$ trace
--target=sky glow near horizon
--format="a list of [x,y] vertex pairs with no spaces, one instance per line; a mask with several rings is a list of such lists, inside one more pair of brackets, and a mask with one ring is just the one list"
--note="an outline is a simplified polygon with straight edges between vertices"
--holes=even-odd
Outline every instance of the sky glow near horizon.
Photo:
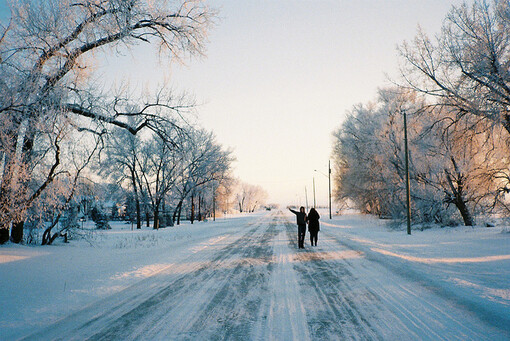
[[[214,0],[207,3],[219,10],[219,19],[209,35],[205,57],[186,60],[185,64],[160,62],[149,53],[153,51],[145,45],[141,45],[119,56],[110,54],[100,61],[96,71],[102,73],[106,83],[118,84],[123,81],[140,88],[153,86],[167,81],[177,91],[191,92],[199,103],[197,121],[204,127],[215,132],[218,142],[232,150],[237,159],[234,165],[234,174],[244,182],[262,186],[269,193],[269,202],[285,205],[305,205],[305,186],[308,194],[308,205],[313,203],[312,181],[315,177],[317,205],[326,206],[328,195],[327,169],[332,149],[332,132],[339,128],[348,111],[356,104],[376,99],[378,88],[390,85],[387,77],[398,79],[398,61],[397,45],[413,38],[419,24],[431,38],[440,31],[441,24],[452,4],[459,4],[461,0],[363,0],[359,1],[337,0],[304,0],[254,1]],[[5,19],[5,0],[1,0],[2,12]]]

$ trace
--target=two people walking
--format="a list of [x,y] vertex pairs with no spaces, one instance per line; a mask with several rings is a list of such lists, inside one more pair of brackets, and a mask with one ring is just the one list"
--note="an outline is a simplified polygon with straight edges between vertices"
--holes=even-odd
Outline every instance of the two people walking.
[[308,222],[308,228],[310,235],[311,246],[317,246],[318,234],[320,230],[319,220],[320,216],[315,208],[311,208],[309,214],[307,215],[304,207],[300,207],[299,212],[289,208],[290,211],[296,215],[297,222],[298,228],[298,248],[304,248],[304,242],[306,231],[306,225]]

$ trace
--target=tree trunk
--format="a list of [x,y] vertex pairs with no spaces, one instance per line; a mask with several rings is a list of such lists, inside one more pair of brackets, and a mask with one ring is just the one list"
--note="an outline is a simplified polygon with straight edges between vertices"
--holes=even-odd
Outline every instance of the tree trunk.
[[198,219],[196,220],[201,221],[202,221],[201,205],[202,199],[200,195],[199,194],[198,201]]
[[163,194],[162,205],[161,203],[162,211],[162,216],[160,219],[160,227],[167,227],[168,225],[168,215],[166,210],[166,206],[164,196]]
[[194,196],[192,193],[191,200],[191,215],[190,220],[192,225],[194,221],[195,208],[194,201]]
[[455,202],[456,207],[458,208],[461,215],[463,219],[465,226],[473,226],[474,222],[469,210],[465,202],[461,199],[461,200]]
[[[23,238],[24,223],[24,219],[28,203],[26,202],[21,205],[21,212],[17,215],[19,220],[14,222],[11,229],[11,238],[12,242],[16,243],[20,243]],[[21,158],[22,158],[24,164],[28,165],[31,161],[32,157],[33,146],[35,137],[34,133],[31,129],[31,124],[29,120],[27,128],[28,133],[24,137],[23,141]],[[27,185],[29,180],[26,178],[21,179],[23,184],[22,191],[22,195],[27,193]]]
[[177,225],[180,225],[180,220],[182,212],[182,210],[183,202],[181,201],[179,206],[178,215],[177,220],[178,218]]
[[153,227],[153,229],[159,229],[159,205],[157,205],[153,212],[154,216]]
[[21,242],[23,238],[24,222],[23,220],[17,222],[12,225],[11,234],[11,241],[15,243],[19,243]]
[[174,211],[173,217],[173,221],[178,225],[180,224],[180,219],[181,209],[183,202],[183,200],[180,200]]
[[53,228],[57,225],[61,216],[61,213],[59,213],[56,218],[53,222],[44,232],[42,237],[42,241],[41,245],[51,245],[58,235],[58,233],[56,233],[52,236],[51,237],[51,232]]
[[7,168],[10,168],[10,165],[6,162],[4,166],[4,173],[2,176],[0,186],[0,244],[6,243],[9,239],[9,235],[12,223],[11,212],[12,207],[10,203],[11,199],[10,183],[11,179]]
[[[12,223],[12,215],[11,211],[13,207],[11,203],[12,196],[11,189],[11,184],[14,165],[15,164],[12,160],[15,156],[17,138],[18,136],[17,132],[19,129],[19,123],[17,122],[11,129],[3,128],[7,131],[4,132],[5,138],[3,147],[4,151],[3,156],[3,171],[0,178],[0,244],[6,243],[9,239],[9,235]],[[12,116],[8,118],[6,116],[7,121],[11,120],[14,124],[14,118]]]
[[141,210],[139,197],[137,187],[136,180],[136,176],[134,170],[135,169],[131,169],[131,175],[133,188],[135,200],[136,209],[137,229],[141,229]]
[[471,214],[465,200],[464,201],[463,184],[462,178],[460,175],[458,179],[453,180],[448,170],[445,170],[446,178],[452,192],[452,196],[451,200],[458,209],[463,219],[465,226],[473,226],[474,222]]
[[136,207],[136,215],[137,225],[137,229],[141,229],[141,210],[140,203],[138,199],[139,198],[135,199]]
[[6,243],[8,240],[9,242],[9,229],[7,228],[0,228],[0,245]]

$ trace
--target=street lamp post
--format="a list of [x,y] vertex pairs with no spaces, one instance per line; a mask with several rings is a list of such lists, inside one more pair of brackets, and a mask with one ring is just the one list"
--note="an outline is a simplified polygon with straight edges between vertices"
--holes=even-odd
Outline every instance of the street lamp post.
[[331,196],[331,169],[330,160],[328,160],[328,181],[329,199],[329,219],[332,219],[332,213]]
[[327,176],[323,173],[317,170],[313,170],[316,172],[318,172],[328,178],[328,194],[329,212],[329,219],[332,219],[332,214],[331,195],[331,170],[330,159],[328,162],[328,174]]
[[305,199],[306,207],[306,211],[308,211],[308,202],[307,189],[305,185]]

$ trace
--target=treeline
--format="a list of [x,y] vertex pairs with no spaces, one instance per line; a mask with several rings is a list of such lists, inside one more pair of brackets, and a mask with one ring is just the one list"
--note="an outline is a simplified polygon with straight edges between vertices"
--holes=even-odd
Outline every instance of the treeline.
[[[216,142],[213,134],[202,129],[176,127],[171,131],[167,131],[164,138],[155,134],[146,139],[117,128],[112,135],[98,163],[98,172],[103,175],[109,180],[130,189],[130,193],[135,205],[137,228],[141,228],[142,209],[146,216],[151,216],[154,229],[164,226],[173,225],[174,221],[179,224],[185,199],[190,199],[190,220],[201,219],[204,211],[207,216],[212,210],[211,205],[216,197],[216,193],[219,189],[230,185],[230,171],[233,158],[230,151],[224,149]],[[168,217],[169,207],[173,208],[172,216]],[[161,211],[166,214],[160,216]]]
[[120,201],[127,197],[133,202],[135,217],[130,218],[136,222],[137,228],[141,228],[142,220],[152,221],[154,229],[180,223],[182,216],[192,221],[205,219],[219,212],[224,214],[235,211],[242,212],[252,212],[265,204],[268,195],[261,187],[247,184],[232,176],[231,170],[234,159],[230,150],[226,150],[216,142],[214,134],[205,130],[191,127],[183,128],[178,127],[171,134],[167,132],[166,139],[171,137],[171,145],[159,136],[153,134],[148,140],[120,129],[115,130],[99,159],[97,166],[97,172],[110,182],[120,185],[124,190]]
[[407,115],[408,127],[412,215],[414,223],[458,224],[461,220],[465,225],[475,225],[476,218],[494,214],[508,215],[510,211],[506,196],[510,189],[509,135],[510,131],[510,2],[501,0],[489,1],[478,0],[473,3],[454,6],[445,18],[441,32],[432,40],[421,30],[411,43],[404,42],[399,48],[402,62],[401,71],[403,81],[393,88],[382,89],[374,102],[355,106],[349,113],[341,128],[334,132],[334,145],[336,197],[338,201],[351,200],[362,212],[399,219],[406,215],[403,115]]
[[92,215],[102,222],[100,209],[92,211],[89,204],[102,194],[91,192],[93,182],[115,182],[128,193],[135,207],[137,227],[141,224],[142,215],[149,216],[156,229],[174,219],[178,221],[183,211],[192,219],[222,193],[233,197],[228,205],[235,206],[235,187],[230,172],[233,154],[219,145],[211,132],[190,123],[190,116],[196,106],[188,96],[176,93],[164,85],[153,91],[135,95],[136,91],[128,85],[115,89],[103,90],[100,76],[94,73],[95,58],[105,53],[123,53],[135,46],[158,46],[162,64],[203,54],[207,33],[217,13],[201,1],[93,0],[52,0],[44,1],[22,0],[9,3],[11,18],[0,23],[0,244],[10,239],[16,243],[28,238],[26,229],[45,228],[42,238],[32,242],[47,244],[76,224],[77,206],[86,215]]

